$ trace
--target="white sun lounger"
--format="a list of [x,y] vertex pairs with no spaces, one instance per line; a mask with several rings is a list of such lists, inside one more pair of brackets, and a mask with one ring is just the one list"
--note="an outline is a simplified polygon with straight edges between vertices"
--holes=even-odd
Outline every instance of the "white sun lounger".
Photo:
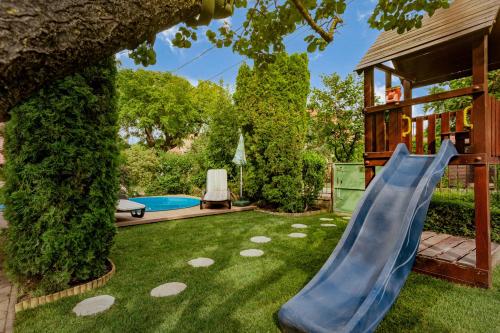
[[207,187],[203,194],[202,198],[200,202],[200,209],[203,209],[203,205],[209,203],[226,203],[231,210],[231,194],[227,184],[227,173],[225,169],[212,169],[207,171]]
[[141,218],[144,216],[145,212],[145,205],[139,203],[124,199],[119,199],[116,210],[118,211],[116,212],[130,212],[133,217],[136,217]]

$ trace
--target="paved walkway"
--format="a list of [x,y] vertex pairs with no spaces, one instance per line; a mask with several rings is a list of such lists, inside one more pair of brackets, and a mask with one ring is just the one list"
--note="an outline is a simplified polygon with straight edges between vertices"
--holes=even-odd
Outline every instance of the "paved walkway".
[[0,256],[0,333],[9,333],[13,332],[14,318],[15,312],[16,292],[15,288],[11,285],[5,277],[2,268],[2,259]]

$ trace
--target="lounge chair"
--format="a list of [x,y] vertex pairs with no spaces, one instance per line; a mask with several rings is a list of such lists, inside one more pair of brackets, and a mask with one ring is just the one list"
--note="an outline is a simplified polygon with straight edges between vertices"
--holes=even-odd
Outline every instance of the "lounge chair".
[[231,210],[231,193],[228,188],[227,181],[227,173],[225,169],[212,169],[207,171],[207,186],[206,191],[203,192],[202,198],[200,202],[200,209],[203,209],[205,204],[218,203],[226,203]]
[[146,206],[143,204],[124,199],[119,199],[118,203],[116,208],[117,212],[130,212],[132,216],[133,217],[142,218],[144,215]]

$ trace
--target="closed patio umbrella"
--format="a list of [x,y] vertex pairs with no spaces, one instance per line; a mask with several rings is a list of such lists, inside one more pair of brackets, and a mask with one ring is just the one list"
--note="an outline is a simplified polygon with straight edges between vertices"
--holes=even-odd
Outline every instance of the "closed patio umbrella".
[[239,140],[237,148],[234,157],[232,161],[234,163],[240,167],[240,201],[242,197],[242,187],[243,183],[242,178],[242,168],[246,163],[246,157],[244,145],[244,138],[240,129],[239,134]]

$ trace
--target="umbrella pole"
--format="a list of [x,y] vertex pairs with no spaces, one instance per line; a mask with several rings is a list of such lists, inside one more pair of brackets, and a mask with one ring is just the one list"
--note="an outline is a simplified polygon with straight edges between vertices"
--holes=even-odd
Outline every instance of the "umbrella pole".
[[242,165],[240,165],[240,201],[242,198],[242,186],[243,182],[242,181]]

